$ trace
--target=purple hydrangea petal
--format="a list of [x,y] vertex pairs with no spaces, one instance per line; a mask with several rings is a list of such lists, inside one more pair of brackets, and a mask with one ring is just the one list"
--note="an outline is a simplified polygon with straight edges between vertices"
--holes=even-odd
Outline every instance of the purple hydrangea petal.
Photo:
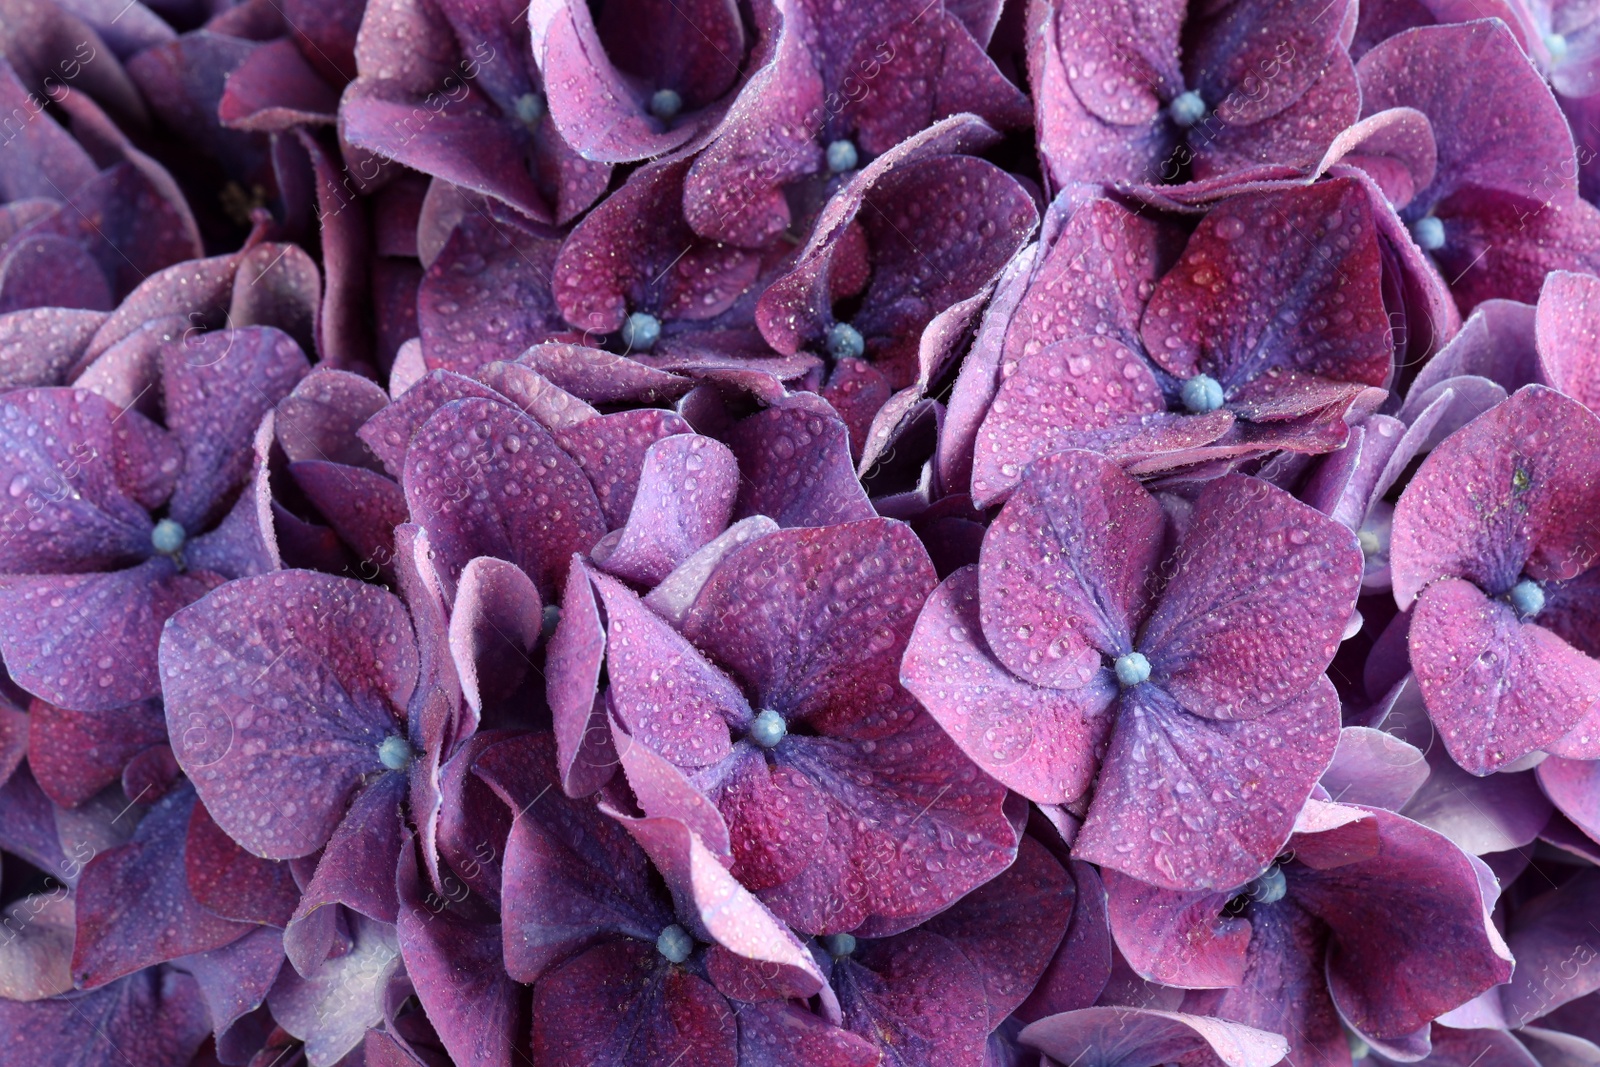
[[555,440],[587,475],[601,506],[608,528],[617,529],[626,523],[633,504],[646,454],[655,444],[671,435],[688,433],[691,427],[680,415],[663,409],[645,408],[587,419],[570,426],[553,429]]
[[463,570],[450,622],[450,648],[466,701],[480,714],[486,705],[495,705],[515,693],[532,667],[531,653],[541,634],[544,608],[531,579],[513,564],[490,557],[480,557],[470,561]]
[[[1219,720],[1193,716],[1155,686],[1137,686],[1125,693],[1089,814],[1074,850],[1077,857],[1130,874],[1148,883],[1176,889],[1229,888],[1252,878],[1278,852],[1311,788],[1332,757],[1338,738],[1338,699],[1332,684],[1323,677],[1259,717],[1246,720]],[[1270,762],[1260,757],[1265,750],[1279,753]]]
[[588,796],[613,778],[618,762],[598,685],[604,659],[606,635],[588,570],[579,562],[570,568],[560,606],[561,620],[547,646],[545,660],[546,696],[551,712],[561,787],[569,797]]
[[489,385],[449,370],[437,370],[428,374],[390,403],[376,410],[357,432],[359,437],[381,461],[390,474],[399,477],[405,471],[405,455],[413,437],[436,411],[451,401],[468,398],[480,398],[503,401],[504,397]]
[[1035,1022],[1023,1031],[1019,1040],[1063,1063],[1079,1062],[1089,1067],[1149,1067],[1172,1062],[1199,1067],[1269,1067],[1282,1059],[1288,1047],[1283,1037],[1237,1023],[1168,1011],[1123,1007],[1097,1007],[1068,1012]]
[[833,980],[843,1012],[843,1026],[877,1045],[884,1053],[884,1063],[900,1067],[922,1062],[981,1067],[988,1024],[983,976],[955,943],[920,929],[889,940],[864,942],[851,957],[835,962]]
[[1488,919],[1473,862],[1441,835],[1400,816],[1370,808],[1367,817],[1375,823],[1375,850],[1368,855],[1365,843],[1346,851],[1356,841],[1368,841],[1370,831],[1357,822],[1320,834],[1298,834],[1293,843],[1297,860],[1308,871],[1292,888],[1298,902],[1331,928],[1327,986],[1343,1018],[1360,1033],[1387,1040],[1401,1040],[1442,1012],[1511,977],[1511,955]]
[[1583,872],[1534,898],[1521,909],[1507,930],[1507,942],[1518,963],[1508,987],[1500,990],[1507,1020],[1513,1026],[1524,1024],[1600,988],[1600,960],[1593,948],[1593,931],[1589,923],[1600,888],[1600,881],[1591,870]]
[[[505,967],[519,981],[532,982],[563,960],[618,934],[651,942],[674,918],[662,899],[652,892],[648,862],[637,845],[619,823],[601,814],[593,803],[565,798],[553,779],[514,819],[505,851],[502,900]],[[535,742],[534,753],[549,753],[548,743]]]
[[965,754],[998,781],[1039,803],[1067,803],[1086,794],[1110,731],[1109,711],[1116,692],[1110,679],[1100,674],[1081,687],[1066,690],[1038,687],[1006,670],[993,655],[980,624],[978,568],[966,567],[956,572],[933,592],[921,612],[901,666],[901,680]]
[[291,394],[279,402],[275,410],[275,424],[278,442],[291,462],[321,461],[379,470],[374,451],[359,436],[360,428],[388,403],[388,397],[375,382],[348,371],[319,367],[298,382]]
[[156,671],[156,648],[165,623],[175,612],[201,598],[218,583],[215,575],[179,573],[170,560],[159,557],[127,569],[98,574],[23,576],[0,579],[0,646],[13,679],[39,697],[57,705],[93,711],[120,707],[157,696],[162,687]]
[[1552,757],[1543,761],[1536,770],[1539,785],[1558,810],[1593,840],[1600,841],[1600,762],[1564,759],[1559,757]]
[[0,306],[5,312],[42,306],[107,311],[115,305],[109,285],[100,267],[78,242],[64,236],[31,232],[20,235],[7,243],[0,258]]
[[384,770],[378,745],[404,730],[405,712],[418,676],[417,646],[403,604],[389,593],[349,580],[301,570],[233,581],[175,619],[162,637],[162,668],[169,730],[177,756],[220,826],[250,851],[274,859],[308,855],[328,841],[361,777]]
[[1111,974],[1114,947],[1107,915],[1107,898],[1100,875],[1091,865],[1076,860],[1068,860],[1076,889],[1072,919],[1061,945],[1045,970],[1033,992],[1016,1013],[1016,1019],[1025,1023],[1050,1015],[1091,1006],[1098,1000]]
[[1401,811],[1430,777],[1430,767],[1422,751],[1392,733],[1360,726],[1347,726],[1342,729],[1332,762],[1319,780],[1335,802],[1363,805]]
[[739,462],[741,476],[740,495],[733,513],[741,518],[766,514],[784,527],[822,526],[866,519],[875,515],[856,474],[848,443],[848,430],[827,402],[807,394],[799,394],[741,422],[726,440]]
[[84,868],[75,896],[78,934],[72,964],[74,980],[83,988],[96,988],[147,966],[228,944],[248,932],[249,927],[211,915],[198,904],[188,889],[182,846],[196,801],[194,791],[184,787],[158,802],[127,844],[98,855]]
[[267,1027],[258,1020],[250,1018],[263,1004],[281,969],[284,958],[281,932],[269,927],[257,927],[236,941],[217,949],[184,957],[174,962],[176,968],[186,971],[197,979],[213,1024],[219,1055],[239,1058],[231,1050],[259,1048]]
[[1147,655],[1156,681],[1192,714],[1224,719],[1244,718],[1281,705],[1317,680],[1337,649],[1359,589],[1363,563],[1351,531],[1263,482],[1232,475],[1211,483],[1196,503],[1182,543],[1182,561],[1143,628],[1138,647]]
[[[0,162],[0,194],[6,202],[34,196],[64,202],[67,194],[95,178],[98,169],[83,148],[52,118],[50,122],[30,121],[22,123],[16,135],[15,151],[7,152]],[[0,106],[9,114],[35,115],[29,95],[10,64],[0,65]]]
[[229,128],[268,132],[280,132],[301,124],[318,125],[332,124],[339,104],[338,95],[316,72],[292,39],[285,38],[266,43],[249,54],[228,76],[218,106],[220,121]]
[[164,714],[154,700],[128,706],[93,712],[64,709],[43,701],[33,701],[25,720],[25,747],[29,765],[40,788],[58,805],[73,807],[89,799],[118,779],[126,762],[143,749],[166,741]]
[[740,1003],[738,1061],[741,1067],[873,1067],[881,1063],[881,1052],[866,1040],[789,1003]]
[[725,1000],[708,982],[681,968],[668,966],[652,944],[629,939],[598,945],[544,976],[534,989],[534,1061],[606,1064],[678,1062],[678,1067],[728,1067],[736,1056],[737,1026]]
[[1448,576],[1467,578],[1494,595],[1507,591],[1523,571],[1538,582],[1573,577],[1600,551],[1600,544],[1578,516],[1586,512],[1600,480],[1594,449],[1600,445],[1600,422],[1578,403],[1542,387],[1530,385],[1440,444],[1419,469],[1397,506],[1391,553],[1396,599],[1405,608],[1431,579]]
[[1164,546],[1164,518],[1159,504],[1127,474],[1103,457],[1078,451],[1058,453],[1035,462],[987,535],[980,563],[980,615],[984,636],[1000,662],[1023,679],[1054,688],[1074,688],[1093,682],[1101,667],[1101,653],[1117,656],[1129,651],[1152,592],[1149,581]]
[[433,415],[410,442],[403,481],[414,520],[427,528],[444,578],[452,590],[462,569],[472,557],[487,555],[513,562],[529,574],[544,597],[549,597],[562,579],[572,553],[587,550],[605,531],[601,509],[585,474],[540,425],[509,406],[480,399],[452,401]]
[[1231,896],[1230,890],[1176,891],[1148,885],[1110,868],[1102,872],[1108,901],[1108,916],[1118,946],[1135,972],[1146,979],[1171,986],[1196,989],[1237,986],[1245,979],[1253,928],[1249,920],[1222,913]]
[[492,220],[475,211],[465,215],[428,269],[418,289],[418,318],[424,357],[430,369],[446,368],[468,374],[494,359],[513,359],[529,345],[557,339],[566,328],[548,284],[559,247],[557,242],[520,225]]
[[559,387],[573,393],[592,404],[628,402],[650,404],[675,399],[691,387],[692,382],[678,375],[655,369],[639,361],[598,349],[574,344],[549,343],[530,346],[517,360],[530,366]]
[[0,1025],[4,1025],[8,1052],[17,1052],[39,1067],[112,1067],[133,1058],[152,1065],[189,1063],[211,1030],[207,1009],[194,978],[171,970],[150,968],[80,997],[67,997],[32,1003],[0,999]]
[[1600,406],[1600,387],[1596,386],[1592,347],[1600,317],[1600,282],[1591,276],[1555,270],[1545,279],[1536,311],[1535,324],[1540,369],[1544,382],[1583,403],[1592,410]]
[[399,908],[397,938],[406,973],[439,1038],[456,1062],[508,1065],[521,1041],[518,1024],[522,1016],[520,987],[506,972],[502,963],[500,923],[475,922],[457,913],[432,892],[418,873],[414,839],[410,839],[399,857]]
[[286,863],[264,860],[245,851],[216,824],[203,804],[196,803],[189,822],[183,848],[188,889],[199,905],[216,916],[238,922],[258,923],[281,928],[287,925],[299,901],[300,892]]
[[[1530,189],[1542,190],[1553,178],[1565,187],[1547,190],[1568,204],[1576,197],[1572,181],[1560,175],[1561,161],[1572,154],[1571,135],[1551,93],[1525,58],[1505,23],[1484,19],[1455,25],[1419,27],[1396,35],[1365,54],[1358,65],[1364,115],[1399,106],[1416,108],[1429,118],[1438,148],[1437,178],[1416,200],[1429,206],[1459,188],[1473,186],[1526,197]],[[1441,62],[1470,64],[1484,73],[1466,82],[1435,79],[1423,73]],[[1480,121],[1487,110],[1501,117],[1501,123],[1490,124]]]
[[4,923],[10,935],[0,949],[0,996],[9,1001],[33,1002],[71,992],[73,988],[71,963],[75,926],[75,906],[65,887],[61,886],[48,893],[39,893],[22,897],[4,909]]
[[612,574],[651,588],[668,576],[676,567],[726,528],[740,483],[737,461],[729,449],[716,440],[692,434],[681,434],[661,439],[646,450],[627,521],[614,542],[595,547],[595,563]]
[[[1270,396],[1279,388],[1273,377],[1308,375],[1336,382],[1382,385],[1388,377],[1390,362],[1389,324],[1380,291],[1380,256],[1366,193],[1353,182],[1339,179],[1296,190],[1244,194],[1224,201],[1203,219],[1176,266],[1159,283],[1142,320],[1144,346],[1164,369],[1182,379],[1204,372],[1219,381],[1227,394],[1251,386],[1254,394]],[[1280,309],[1274,318],[1264,314],[1267,307]]]
[[[1582,199],[1563,203],[1561,195],[1534,201],[1497,192],[1468,188],[1451,195],[1434,208],[1434,215],[1442,221],[1447,239],[1445,246],[1433,253],[1459,307],[1466,314],[1488,299],[1503,298],[1529,303],[1535,302],[1546,275],[1553,270],[1592,272],[1600,265],[1600,210]],[[1548,163],[1549,174],[1561,170],[1561,163]]]
[[352,941],[348,952],[329,959],[313,977],[303,978],[290,969],[285,969],[267,999],[273,1018],[283,1029],[303,1041],[306,1060],[315,1065],[332,1065],[360,1044],[366,1031],[383,1020],[383,997],[390,978],[401,965],[394,927],[357,916],[352,924]]

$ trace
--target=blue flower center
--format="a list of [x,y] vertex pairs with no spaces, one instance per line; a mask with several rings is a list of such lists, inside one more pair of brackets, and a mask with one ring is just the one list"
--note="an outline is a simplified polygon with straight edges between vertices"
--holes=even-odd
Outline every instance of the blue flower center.
[[530,128],[537,126],[543,119],[547,112],[546,102],[542,95],[534,92],[529,92],[521,95],[515,101],[516,116],[519,122]]
[[851,933],[840,933],[825,936],[821,939],[824,949],[834,958],[844,958],[853,954],[857,946],[857,939]]
[[1207,113],[1208,109],[1202,96],[1194,90],[1189,90],[1174,98],[1169,105],[1169,115],[1178,126],[1188,128],[1201,120]]
[[645,312],[636,312],[629,315],[621,329],[621,339],[630,351],[650,351],[660,339],[661,331],[661,322],[657,317]]
[[163,555],[172,556],[181,551],[186,542],[186,532],[182,525],[169,518],[163,518],[156,523],[152,531],[151,538],[152,546],[156,552]]
[[1275,864],[1251,883],[1245,892],[1254,902],[1261,904],[1273,904],[1283,899],[1287,892],[1287,881],[1282,869]]
[[656,941],[656,948],[661,955],[674,964],[680,964],[688,959],[694,949],[694,940],[682,926],[674,923],[667,926],[661,931]]
[[1430,215],[1416,220],[1409,228],[1418,246],[1425,251],[1436,251],[1444,246],[1446,238],[1443,222],[1439,218]]
[[542,612],[541,629],[541,636],[547,639],[554,633],[559,624],[561,616],[561,607],[556,604],[544,605]]
[[396,771],[404,769],[410,761],[413,751],[407,739],[400,735],[396,734],[386,737],[378,746],[378,754],[381,764],[389,770]]
[[859,163],[859,154],[857,148],[851,141],[842,139],[831,142],[826,149],[826,161],[830,172],[837,174],[856,169]]
[[1128,688],[1139,685],[1148,679],[1151,673],[1151,666],[1147,658],[1140,652],[1131,652],[1117,658],[1114,664],[1114,670],[1119,682],[1123,687]]
[[1546,595],[1538,583],[1528,579],[1524,579],[1515,584],[1508,594],[1508,599],[1512,607],[1524,618],[1530,619],[1538,615],[1546,605]]
[[787,733],[786,723],[779,713],[771,709],[764,709],[754,717],[749,728],[749,736],[752,742],[765,749],[772,749],[782,741]]
[[860,332],[847,323],[836,323],[828,332],[826,343],[829,354],[836,360],[860,357],[864,352],[864,339]]
[[1198,374],[1184,382],[1181,391],[1181,399],[1186,409],[1193,414],[1204,414],[1219,409],[1224,403],[1224,394],[1221,385],[1215,378],[1205,374]]
[[677,116],[682,109],[683,103],[680,94],[668,87],[655,92],[651,98],[649,108],[653,115],[664,122],[669,121]]
[[1564,35],[1557,33],[1551,33],[1544,36],[1544,43],[1550,55],[1552,64],[1558,64],[1565,59],[1569,51],[1569,43]]

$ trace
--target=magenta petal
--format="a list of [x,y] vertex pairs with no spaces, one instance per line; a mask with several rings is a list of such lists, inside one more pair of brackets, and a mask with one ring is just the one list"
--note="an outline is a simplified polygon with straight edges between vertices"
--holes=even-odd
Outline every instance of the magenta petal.
[[162,687],[155,670],[157,645],[165,623],[177,611],[199,599],[218,582],[216,575],[180,574],[169,560],[159,557],[134,567],[105,574],[22,576],[0,579],[0,646],[13,679],[39,697],[57,705],[92,711],[121,707],[158,695]]
[[364,579],[371,579],[389,570],[394,556],[394,529],[409,518],[403,489],[391,479],[365,468],[317,460],[305,460],[291,463],[288,474],[341,540],[361,558],[353,573]]
[[1440,835],[1394,813],[1373,809],[1367,815],[1376,825],[1377,852],[1342,863],[1319,862],[1312,854],[1345,837],[1362,838],[1370,831],[1356,822],[1321,834],[1297,835],[1292,847],[1308,868],[1292,875],[1294,898],[1332,930],[1328,964],[1329,990],[1344,1019],[1359,1032],[1384,1040],[1402,1040],[1435,1017],[1511,976],[1511,958],[1489,920],[1472,860]]
[[0,316],[0,383],[7,387],[64,385],[67,372],[81,357],[90,339],[107,317],[98,312],[59,308],[37,307]]
[[544,976],[535,988],[533,1000],[534,1028],[532,1049],[536,1062],[606,1065],[676,1063],[674,1067],[733,1067],[736,1061],[736,1021],[725,1000],[709,983],[682,969],[668,965],[651,944],[633,940],[620,940],[597,946]]
[[184,845],[187,885],[197,903],[219,917],[236,921],[265,924],[280,928],[287,925],[299,901],[300,893],[294,882],[287,863],[264,860],[245,851],[216,824],[203,804],[195,804],[186,834]]
[[[1468,187],[1441,202],[1433,212],[1445,226],[1446,245],[1434,253],[1440,273],[1450,281],[1450,291],[1465,312],[1490,299],[1505,298],[1533,304],[1548,273],[1553,270],[1592,272],[1600,263],[1600,210],[1585,200],[1563,201],[1559,195],[1537,200]],[[1549,163],[1553,175],[1562,165]]]
[[1073,917],[1065,937],[1032,994],[1016,1013],[1018,1021],[1027,1023],[1049,1015],[1090,1006],[1098,1000],[1110,977],[1115,950],[1107,916],[1107,899],[1101,878],[1094,867],[1077,860],[1068,860],[1076,887]]
[[1231,886],[1220,891],[1175,891],[1145,884],[1109,868],[1103,874],[1111,926],[1118,946],[1136,973],[1151,981],[1184,988],[1234,987],[1244,981],[1252,932],[1249,920],[1222,914],[1231,896]]
[[[1503,191],[1519,197],[1538,198],[1552,180],[1562,184],[1548,192],[1569,203],[1575,198],[1575,175],[1561,163],[1573,153],[1571,137],[1558,105],[1504,23],[1489,19],[1446,26],[1425,26],[1396,35],[1364,54],[1357,68],[1362,90],[1362,110],[1366,116],[1398,105],[1417,109],[1429,118],[1438,147],[1437,179],[1417,196],[1420,203],[1432,204],[1457,189],[1469,186]],[[1463,64],[1484,74],[1469,80],[1445,81],[1427,74],[1441,64]],[[1497,115],[1498,123],[1482,122],[1485,112]]]
[[132,1062],[176,1067],[190,1062],[211,1030],[207,1009],[195,979],[173,970],[151,968],[86,995],[31,1003],[0,999],[0,1024],[6,1036],[5,1052],[18,1054],[35,1067],[114,1067]]
[[388,404],[388,395],[374,382],[351,372],[318,367],[296,384],[294,391],[277,404],[275,422],[278,441],[290,461],[322,461],[380,469],[374,461],[374,453],[358,435],[361,428],[369,419]]
[[533,579],[543,597],[550,597],[564,576],[572,553],[587,550],[605,531],[600,506],[583,472],[539,424],[506,405],[479,398],[452,402],[434,414],[410,442],[403,481],[414,520],[427,528],[444,578],[452,590],[462,569],[472,557],[488,555],[517,564]]
[[[1229,394],[1269,373],[1309,375],[1336,382],[1382,385],[1390,372],[1389,324],[1380,291],[1381,262],[1367,194],[1356,183],[1338,179],[1294,190],[1244,194],[1226,200],[1203,219],[1176,266],[1159,283],[1144,316],[1141,333],[1147,350],[1164,369],[1183,379],[1202,371],[1218,380]],[[1269,319],[1265,307],[1280,309]]]
[[1270,1067],[1282,1059],[1288,1047],[1283,1037],[1237,1023],[1164,1011],[1124,1007],[1095,1007],[1060,1014],[1031,1024],[1019,1037],[1025,1045],[1042,1050],[1054,1060],[1092,1067],[1152,1067],[1173,1062],[1194,1067]]
[[617,757],[638,808],[651,817],[668,817],[683,822],[718,856],[731,857],[730,831],[724,815],[687,773],[645,744],[635,742],[612,714],[610,721]]
[[545,650],[546,698],[551,710],[558,771],[563,791],[571,797],[587,796],[607,784],[615,773],[618,762],[598,685],[604,658],[606,636],[600,616],[596,596],[585,566],[574,564],[569,571],[560,606],[561,619]]
[[158,702],[152,700],[128,706],[92,712],[64,709],[42,701],[33,701],[24,720],[26,753],[30,769],[40,788],[59,806],[76,807],[118,779],[128,760],[144,749],[166,741],[165,719]]
[[765,514],[783,527],[822,526],[871,518],[875,513],[858,479],[851,457],[847,428],[825,401],[807,394],[799,394],[741,422],[728,437],[728,443],[737,458],[742,479],[735,514],[741,518]]
[[655,442],[645,454],[627,522],[616,541],[602,554],[596,548],[596,563],[610,573],[650,588],[656,585],[686,559],[727,527],[740,483],[737,462],[730,449],[713,439],[693,434],[679,434]]
[[1129,651],[1153,590],[1148,581],[1162,552],[1164,520],[1160,506],[1139,484],[1103,456],[1075,451],[1054,454],[1036,462],[986,535],[980,563],[980,613],[984,634],[998,659],[1012,672],[1039,685],[1071,689],[1092,682],[1101,666],[1101,653],[1116,656]]
[[921,605],[936,584],[926,551],[908,527],[894,520],[873,519],[818,529],[781,530],[744,546],[724,559],[703,588],[683,626],[685,636],[747,683],[761,708],[777,709],[789,722],[805,722],[824,733],[861,739],[898,732],[917,717],[916,702],[898,686],[898,663]]
[[1230,475],[1209,484],[1196,504],[1180,550],[1180,562],[1138,640],[1152,667],[1152,678],[1192,714],[1220,719],[1247,718],[1283,704],[1317,681],[1337,650],[1359,590],[1364,563],[1350,530],[1264,482]]
[[183,856],[183,843],[195,803],[194,793],[187,788],[175,791],[158,803],[140,824],[130,843],[99,854],[85,867],[76,892],[78,936],[73,955],[73,976],[81,988],[94,988],[150,965],[223,946],[248,932],[249,927],[213,916],[199,906],[188,889]]
[[851,957],[835,962],[833,981],[843,1013],[844,1026],[884,1049],[884,1064],[905,1065],[933,1063],[955,1067],[982,1067],[989,1022],[982,975],[953,942],[920,929],[890,940],[865,942]]
[[958,570],[934,591],[924,606],[902,662],[901,679],[963,752],[1002,784],[1039,803],[1068,803],[1087,793],[1110,731],[1108,712],[1116,691],[1103,674],[1080,688],[1063,690],[1038,687],[1006,671],[990,650],[979,620],[979,575],[975,566]]
[[818,992],[825,982],[814,958],[789,929],[737,881],[685,822],[670,818],[633,818],[615,816],[655,863],[682,909],[711,940],[733,953],[763,966],[765,980],[788,996],[806,998]]
[[1562,738],[1600,699],[1600,664],[1536,623],[1521,621],[1508,605],[1489,599],[1477,586],[1456,578],[1442,578],[1426,588],[1416,603],[1410,633],[1411,661],[1430,715],[1454,761],[1474,774],[1486,774]]
[[1600,422],[1579,403],[1542,386],[1527,386],[1441,443],[1418,470],[1397,505],[1391,553],[1396,599],[1404,609],[1431,579],[1448,576],[1467,578],[1496,596],[1511,588],[1523,570],[1537,581],[1572,578],[1600,552],[1600,537],[1577,517],[1593,508],[1600,485]]
[[250,851],[274,859],[308,855],[328,841],[361,777],[382,770],[378,744],[404,730],[405,712],[418,676],[417,646],[402,602],[385,591],[353,581],[305,571],[291,571],[231,582],[174,619],[162,638],[162,662],[168,723],[176,754],[219,825]]
[[398,856],[399,909],[397,935],[405,970],[433,1027],[456,1062],[509,1067],[521,1038],[517,1026],[521,1013],[522,991],[501,964],[501,925],[473,922],[457,915],[427,888],[418,874],[413,838]]
[[[1126,691],[1088,818],[1074,847],[1076,857],[1127,873],[1147,883],[1173,889],[1230,889],[1249,880],[1271,861],[1289,835],[1295,817],[1335,750],[1338,734],[1338,698],[1331,683],[1322,677],[1307,689],[1255,719],[1227,721],[1194,717],[1151,684]],[[1259,755],[1267,750],[1278,754],[1269,763]],[[1131,852],[1118,847],[1133,843]]]

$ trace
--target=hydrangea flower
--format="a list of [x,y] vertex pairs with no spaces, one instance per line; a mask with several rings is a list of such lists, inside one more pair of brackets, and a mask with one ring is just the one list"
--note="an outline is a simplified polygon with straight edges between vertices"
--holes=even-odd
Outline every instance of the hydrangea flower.
[[1094,453],[1067,451],[1036,460],[985,536],[979,565],[956,572],[934,593],[918,621],[903,667],[904,682],[964,752],[999,780],[1041,804],[1077,802],[1094,788],[1074,855],[1173,890],[1239,885],[1276,855],[1338,738],[1337,698],[1323,670],[1337,648],[1355,599],[1362,563],[1351,532],[1264,482],[1232,475],[1210,483],[1180,521],[1169,520],[1160,503],[1114,463]]

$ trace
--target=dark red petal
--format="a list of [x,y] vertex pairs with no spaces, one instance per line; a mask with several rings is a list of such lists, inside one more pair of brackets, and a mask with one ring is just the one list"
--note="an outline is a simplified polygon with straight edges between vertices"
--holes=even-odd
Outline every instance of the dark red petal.
[[264,860],[245,851],[216,824],[203,804],[196,803],[183,843],[187,885],[196,902],[217,916],[235,921],[265,924],[280,928],[287,925],[301,897],[287,863]]

